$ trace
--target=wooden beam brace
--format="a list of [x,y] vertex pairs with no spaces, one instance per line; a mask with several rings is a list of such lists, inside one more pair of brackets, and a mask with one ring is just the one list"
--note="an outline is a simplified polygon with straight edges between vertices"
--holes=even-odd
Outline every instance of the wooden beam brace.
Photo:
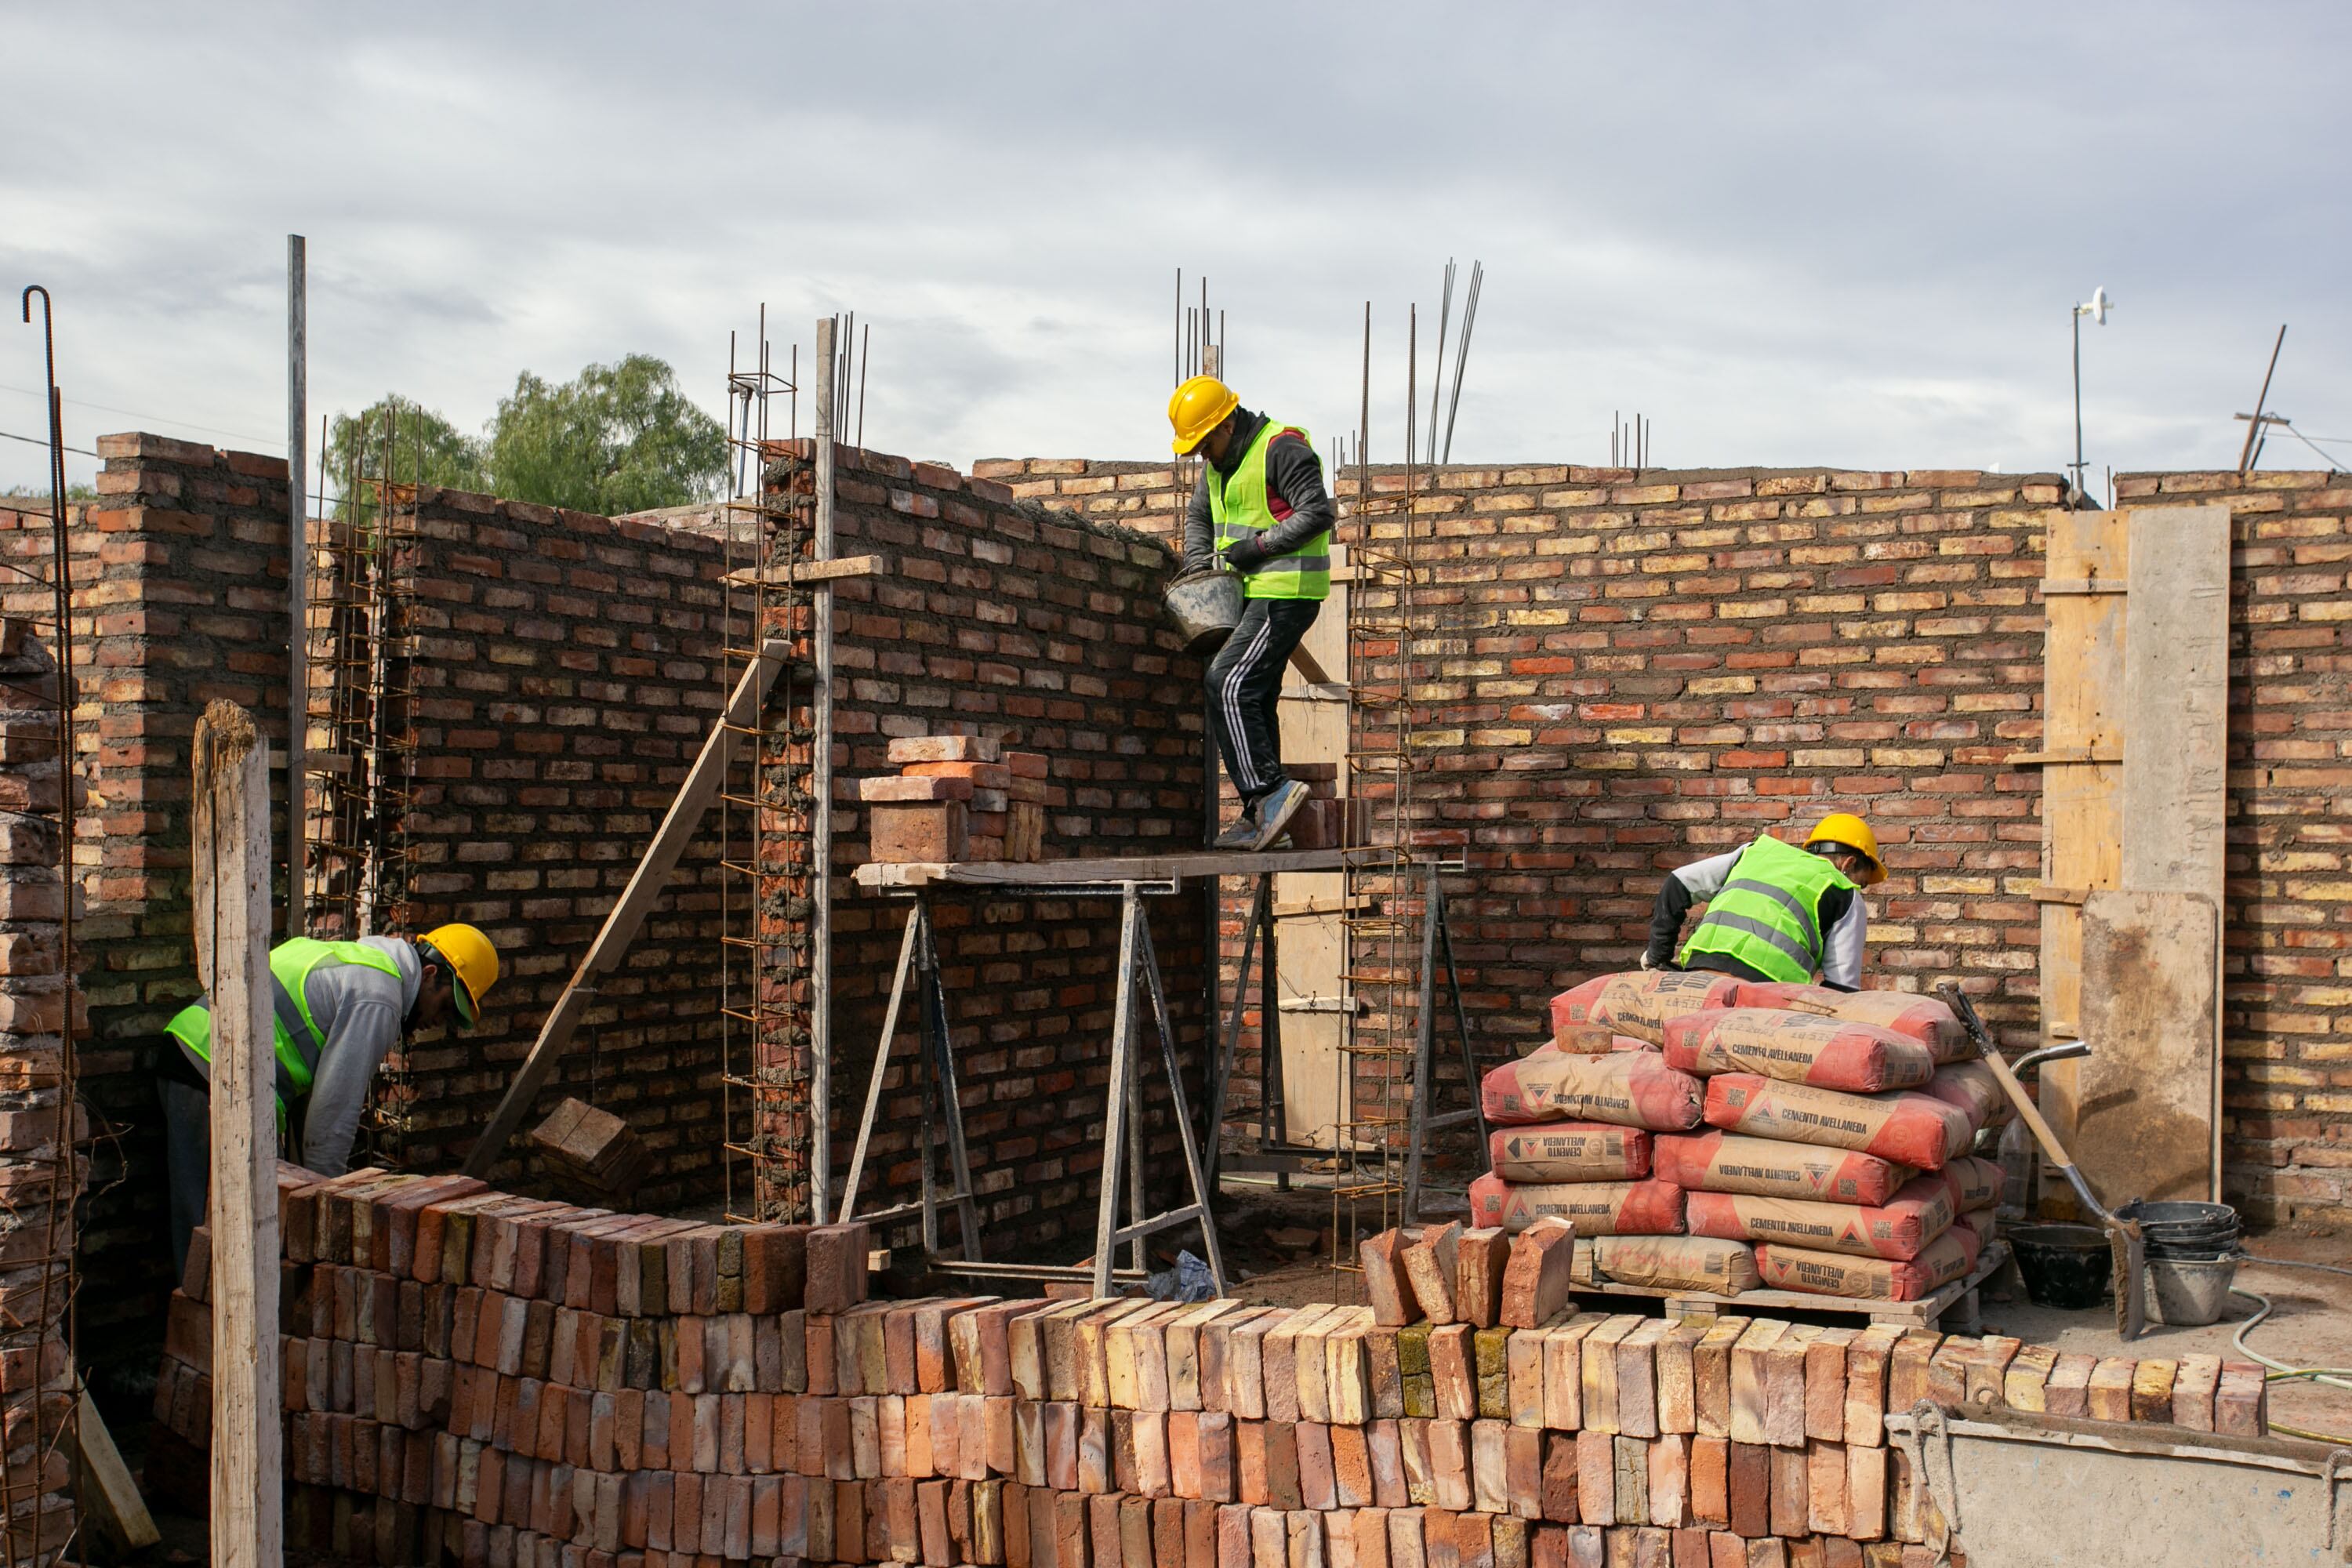
[[596,977],[617,967],[666,888],[668,878],[721,785],[739,732],[754,725],[792,650],[788,639],[770,639],[740,678],[638,866],[549,1016],[487,1127],[466,1161],[464,1173],[484,1179],[528,1111],[593,999]]
[[732,573],[725,579],[729,584],[740,586],[824,586],[841,580],[894,574],[886,558],[877,555],[859,556],[792,562]]

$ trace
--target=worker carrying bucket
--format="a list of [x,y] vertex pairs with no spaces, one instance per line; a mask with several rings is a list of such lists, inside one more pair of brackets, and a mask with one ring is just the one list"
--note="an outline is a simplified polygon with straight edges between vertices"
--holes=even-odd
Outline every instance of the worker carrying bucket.
[[[1202,453],[1205,459],[1188,510],[1184,532],[1184,572],[1170,588],[1170,604],[1196,651],[1216,646],[1205,677],[1210,720],[1227,772],[1244,802],[1242,818],[1213,839],[1217,848],[1263,851],[1274,844],[1309,794],[1305,784],[1286,777],[1281,762],[1277,705],[1283,670],[1328,593],[1334,510],[1307,433],[1240,407],[1236,395],[1213,376],[1197,375],[1180,384],[1168,405],[1176,454]],[[1229,611],[1233,617],[1220,645],[1216,623]],[[1236,581],[1231,589],[1217,583],[1229,573]]]
[[[499,973],[499,957],[491,941],[475,926],[450,922],[415,939],[372,935],[350,942],[294,938],[278,943],[268,954],[280,1156],[326,1177],[344,1173],[370,1085],[383,1059],[410,1032],[435,1027],[453,1014],[460,1028],[471,1029]],[[191,1232],[205,1215],[211,1146],[209,1108],[212,1038],[208,1001],[184,1006],[164,1027],[170,1041],[160,1061],[158,1087],[163,1110],[171,1237],[175,1268],[184,1266]]]
[[[1862,817],[1835,812],[1822,818],[1801,850],[1766,834],[1739,849],[1685,866],[1666,877],[1655,899],[1643,967],[1713,971],[1756,982],[1810,983],[1818,974],[1822,984],[1841,991],[1859,990],[1868,916],[1859,891],[1885,879],[1876,837]],[[1676,957],[1674,949],[1688,910],[1700,900],[1709,903],[1706,914]]]

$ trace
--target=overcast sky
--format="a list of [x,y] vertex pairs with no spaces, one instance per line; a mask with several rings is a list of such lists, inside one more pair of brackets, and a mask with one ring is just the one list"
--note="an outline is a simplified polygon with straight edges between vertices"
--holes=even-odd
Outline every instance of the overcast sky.
[[[0,136],[0,283],[54,289],[69,444],[134,426],[268,452],[284,449],[283,236],[309,236],[311,416],[401,391],[475,428],[525,368],[556,379],[634,351],[660,354],[714,413],[721,406],[729,337],[766,302],[780,362],[818,313],[853,308],[874,331],[866,443],[917,457],[1163,454],[1177,268],[1227,312],[1230,374],[1244,398],[1328,437],[1355,426],[1363,303],[1374,305],[1374,459],[1401,452],[1407,304],[1433,319],[1444,260],[1488,268],[1461,406],[1455,460],[1605,461],[1612,409],[1647,413],[1657,464],[2053,468],[2072,456],[2068,309],[2104,284],[2118,306],[2082,347],[2090,470],[2229,465],[2279,323],[2291,322],[2272,402],[2314,435],[2351,437],[2352,7],[2337,5],[134,5],[0,1],[10,89]],[[0,432],[41,435],[39,335],[11,314],[0,341]],[[39,449],[0,439],[0,487],[40,481]],[[2322,466],[2282,437],[2265,466]]]

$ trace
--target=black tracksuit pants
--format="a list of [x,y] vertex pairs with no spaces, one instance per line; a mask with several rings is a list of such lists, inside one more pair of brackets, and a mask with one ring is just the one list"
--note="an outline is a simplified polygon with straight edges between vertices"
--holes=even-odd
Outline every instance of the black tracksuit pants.
[[1321,600],[1248,599],[1235,628],[1211,660],[1205,680],[1210,721],[1226,769],[1246,807],[1254,810],[1258,801],[1286,780],[1282,768],[1277,709],[1284,671],[1290,656],[1323,606]]

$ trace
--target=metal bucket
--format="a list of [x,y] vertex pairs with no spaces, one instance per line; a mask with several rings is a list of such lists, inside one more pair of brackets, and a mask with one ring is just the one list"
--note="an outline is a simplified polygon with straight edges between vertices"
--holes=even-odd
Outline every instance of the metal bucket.
[[2234,1256],[2209,1260],[2161,1259],[2150,1257],[2147,1264],[2147,1280],[2153,1294],[2157,1317],[2162,1323],[2174,1326],[2203,1326],[2219,1321],[2239,1265]]
[[1244,605],[1239,574],[1217,567],[1181,574],[1169,583],[1163,593],[1163,603],[1182,631],[1187,653],[1204,656],[1215,650],[1238,624]]

